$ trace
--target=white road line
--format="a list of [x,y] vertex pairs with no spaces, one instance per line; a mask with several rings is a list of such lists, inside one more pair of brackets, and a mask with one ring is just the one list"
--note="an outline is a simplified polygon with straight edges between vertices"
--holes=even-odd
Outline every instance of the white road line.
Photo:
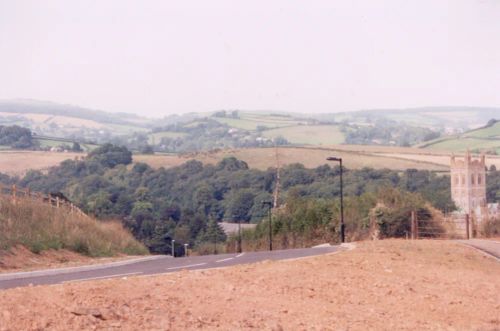
[[214,261],[217,263],[218,263],[231,260],[235,258],[233,257],[229,257],[231,258],[228,258],[220,260]]
[[170,270],[186,268],[192,267],[199,266],[207,264],[208,263],[197,263],[199,264],[195,264],[180,266],[176,267],[166,268],[166,270]]
[[244,255],[246,253],[240,253],[240,254],[235,257],[240,257]]
[[69,283],[82,281],[93,280],[110,278],[114,278],[118,277],[127,276],[133,275],[142,274],[142,272],[135,272],[131,273],[115,274],[111,275],[103,276],[86,278],[71,280],[61,282],[64,283]]

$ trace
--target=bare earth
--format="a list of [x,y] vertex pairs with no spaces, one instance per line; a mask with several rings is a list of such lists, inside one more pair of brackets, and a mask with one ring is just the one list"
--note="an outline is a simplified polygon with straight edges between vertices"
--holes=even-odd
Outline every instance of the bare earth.
[[384,241],[359,243],[356,249],[326,256],[278,262],[267,262],[226,268],[200,271],[185,271],[159,276],[140,277],[22,288],[0,291],[0,330],[114,330],[188,330],[195,329],[218,330],[494,330],[500,329],[500,264],[473,249],[450,242],[388,240]]

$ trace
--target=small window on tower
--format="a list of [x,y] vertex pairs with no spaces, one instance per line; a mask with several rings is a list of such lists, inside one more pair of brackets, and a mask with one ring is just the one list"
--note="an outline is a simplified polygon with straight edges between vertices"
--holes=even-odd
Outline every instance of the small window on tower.
[[480,185],[482,181],[482,179],[481,175],[478,175],[477,183]]
[[471,184],[474,185],[475,183],[474,184],[475,180],[474,182],[474,176],[472,173],[471,178]]
[[454,176],[455,184],[456,185],[460,184],[459,183],[459,176],[457,175]]

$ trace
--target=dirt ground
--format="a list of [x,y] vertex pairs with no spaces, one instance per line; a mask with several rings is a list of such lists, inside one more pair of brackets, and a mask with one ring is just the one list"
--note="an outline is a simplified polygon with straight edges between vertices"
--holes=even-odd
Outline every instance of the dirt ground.
[[123,260],[134,258],[137,256],[123,256],[99,258],[93,258],[86,256],[67,250],[51,250],[43,251],[39,254],[34,253],[22,246],[17,246],[7,251],[0,250],[0,273],[36,270],[43,269],[69,267],[93,264],[97,264]]
[[159,276],[137,277],[48,286],[30,287],[0,291],[0,330],[190,330],[194,329],[215,330],[488,330],[500,330],[500,263],[470,248],[450,242],[387,240],[383,241],[358,243],[356,249],[325,256],[278,262],[267,261],[255,264],[200,271],[185,271]]

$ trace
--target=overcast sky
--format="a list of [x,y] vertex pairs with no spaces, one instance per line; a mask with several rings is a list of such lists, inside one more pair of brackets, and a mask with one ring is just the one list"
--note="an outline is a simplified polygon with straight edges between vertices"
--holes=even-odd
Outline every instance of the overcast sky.
[[449,0],[283,1],[129,1],[125,0],[85,1],[0,0],[0,98],[31,98],[72,104],[110,111],[134,112],[152,116],[193,111],[208,111],[220,109],[279,110],[306,112],[333,112],[372,108],[444,105],[500,106],[500,0]]

